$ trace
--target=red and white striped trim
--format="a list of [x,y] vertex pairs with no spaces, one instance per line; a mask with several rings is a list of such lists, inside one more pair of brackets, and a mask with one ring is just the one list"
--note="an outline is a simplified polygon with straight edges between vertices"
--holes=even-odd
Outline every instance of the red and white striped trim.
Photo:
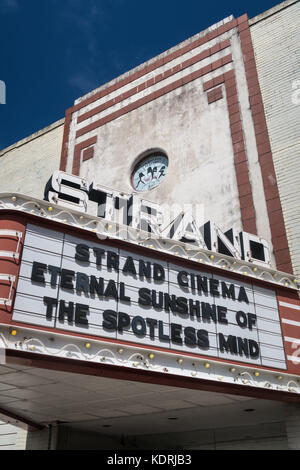
[[300,311],[300,304],[295,304],[287,302],[281,301],[279,301],[279,305],[285,307]]

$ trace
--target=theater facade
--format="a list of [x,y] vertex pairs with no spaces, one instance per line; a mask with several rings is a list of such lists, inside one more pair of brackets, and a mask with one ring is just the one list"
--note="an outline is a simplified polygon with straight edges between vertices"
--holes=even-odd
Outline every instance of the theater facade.
[[231,16],[75,101],[62,120],[0,152],[3,179],[0,190],[0,333],[1,350],[0,387],[0,447],[14,449],[300,449],[300,274],[298,201],[300,169],[296,153],[300,146],[296,125],[299,115],[297,65],[299,1],[288,0],[254,18]]

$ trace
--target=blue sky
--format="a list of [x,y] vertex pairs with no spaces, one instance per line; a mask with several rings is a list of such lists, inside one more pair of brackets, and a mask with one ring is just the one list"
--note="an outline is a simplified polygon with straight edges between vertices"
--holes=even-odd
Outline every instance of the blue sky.
[[237,17],[246,12],[250,18],[278,4],[278,0],[247,0],[243,2],[234,0],[205,2],[196,0],[0,0],[0,80],[6,83],[6,104],[0,104],[0,150],[65,116],[65,110],[71,106],[76,98],[103,84],[232,14]]

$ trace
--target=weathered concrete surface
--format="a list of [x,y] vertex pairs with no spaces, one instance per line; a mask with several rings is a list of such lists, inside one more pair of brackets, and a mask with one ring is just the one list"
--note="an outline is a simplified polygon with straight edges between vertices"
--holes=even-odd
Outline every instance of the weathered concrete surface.
[[94,158],[82,164],[81,176],[96,180],[101,184],[130,193],[134,190],[129,182],[133,163],[140,154],[151,148],[159,148],[165,151],[169,158],[169,166],[168,173],[163,183],[154,189],[140,195],[147,199],[163,204],[199,204],[204,206],[204,219],[211,218],[226,228],[236,225],[240,227],[239,203],[232,154],[232,147],[227,108],[225,99],[209,105],[203,92],[201,80],[197,80],[182,88],[154,101],[99,129],[99,135]]
[[[142,194],[144,198],[162,204],[176,205],[197,204],[202,207],[196,212],[201,216],[201,222],[211,219],[223,229],[234,227],[239,231],[242,227],[238,191],[234,166],[233,151],[225,89],[223,87],[223,98],[209,105],[203,87],[204,82],[232,68],[229,63],[221,69],[216,70],[161,97],[132,111],[97,129],[76,139],[75,135],[77,130],[108,114],[107,110],[80,124],[76,124],[77,117],[105,101],[103,98],[74,114],[71,126],[69,145],[68,172],[72,171],[72,159],[75,145],[96,134],[98,138],[93,159],[81,163],[80,175],[104,185],[129,193],[133,191],[130,180],[132,168],[139,156],[150,148],[161,148],[169,156],[169,168],[167,176],[162,184],[150,191]],[[164,73],[166,69],[174,66],[195,54],[215,45],[220,39],[214,39],[180,58],[158,68],[154,74]],[[212,59],[208,58],[164,81],[164,85],[188,74],[200,67],[206,66]],[[229,47],[213,56],[213,60],[218,60],[230,53],[235,54],[234,60],[241,60],[241,52],[237,53]],[[160,88],[162,84],[157,83],[140,94],[134,100]],[[222,35],[222,41],[237,34],[236,30],[232,30]],[[245,126],[252,125],[250,116],[245,116]],[[182,46],[185,42],[155,58],[163,56]],[[117,92],[124,93],[129,88],[125,86]],[[110,107],[110,112],[117,110],[119,105]],[[113,99],[115,94],[111,93],[105,100]],[[139,84],[138,80],[129,85],[134,86]],[[260,236],[269,235],[267,231]],[[141,68],[137,67],[130,74]],[[151,78],[146,75],[143,80]],[[205,31],[198,34],[204,35]]]
[[[258,234],[269,242],[272,251],[271,236],[260,168],[258,158],[241,45],[237,29],[233,29],[223,34],[221,40],[230,39],[230,46],[197,64],[191,66],[164,81],[164,85],[185,76],[202,67],[231,53],[233,62],[160,97],[96,129],[76,138],[76,131],[135,101],[162,87],[161,83],[155,83],[135,96],[102,111],[82,122],[77,123],[77,117],[107,101],[151,78],[151,74],[135,80],[117,90],[74,113],[70,131],[67,171],[71,173],[74,149],[77,144],[97,135],[97,143],[94,149],[94,158],[81,163],[80,175],[104,185],[129,193],[133,191],[130,180],[131,171],[139,156],[151,148],[160,148],[169,156],[169,173],[161,185],[141,195],[145,198],[162,204],[177,205],[174,217],[179,213],[181,205],[195,204],[203,206],[197,212],[201,219],[200,224],[211,219],[223,230],[233,227],[238,231],[242,229],[242,223],[239,196],[235,171],[226,92],[223,84],[223,98],[209,105],[206,94],[203,90],[203,83],[233,68],[236,75],[239,103],[251,182]],[[162,73],[194,55],[214,46],[221,39],[217,38],[212,40],[155,70],[155,75]],[[155,60],[181,47],[183,43],[155,58]],[[105,89],[107,85],[85,96],[90,98],[97,91]],[[137,67],[128,74],[132,74],[142,67]],[[83,102],[84,97],[75,102]],[[115,82],[120,81],[120,76]]]

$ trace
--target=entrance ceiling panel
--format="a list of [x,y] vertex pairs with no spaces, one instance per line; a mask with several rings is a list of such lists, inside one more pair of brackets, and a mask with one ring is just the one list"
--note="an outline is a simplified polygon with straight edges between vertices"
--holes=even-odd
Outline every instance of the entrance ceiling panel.
[[[239,396],[173,387],[89,376],[65,372],[21,366],[10,364],[0,367],[0,408],[31,421],[41,424],[64,423],[76,428],[101,432],[108,434],[145,434],[161,432],[189,431],[202,428],[223,427],[235,424],[264,422],[264,420],[280,420],[285,406],[277,402],[249,398]],[[246,413],[246,409],[254,410]]]

